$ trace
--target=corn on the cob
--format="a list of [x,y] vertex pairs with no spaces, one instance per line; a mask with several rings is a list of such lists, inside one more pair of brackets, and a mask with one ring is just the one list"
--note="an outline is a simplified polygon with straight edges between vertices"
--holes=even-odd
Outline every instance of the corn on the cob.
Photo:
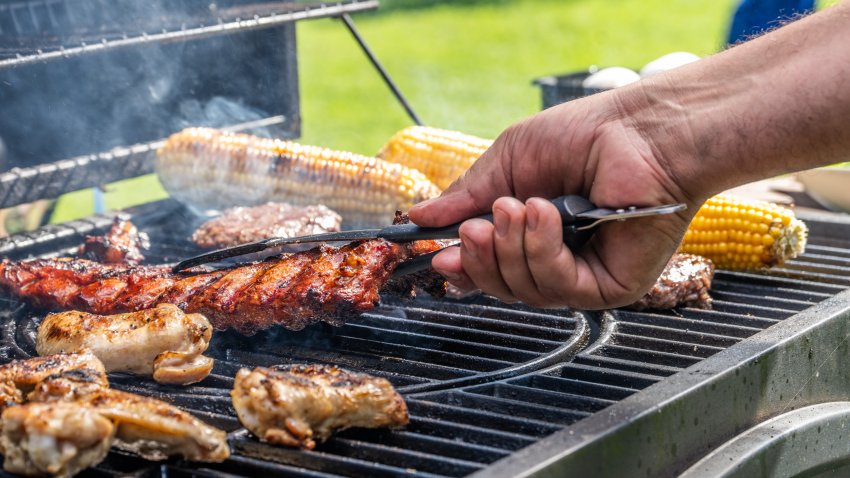
[[391,162],[401,164],[421,171],[435,184],[442,189],[446,188],[470,167],[492,143],[492,141],[457,132],[422,126],[413,126],[400,131],[393,136],[380,150],[378,157]]
[[744,270],[761,269],[779,265],[803,252],[806,244],[808,230],[805,224],[796,218],[791,210],[775,204],[720,195],[709,199],[699,210],[689,226],[680,248],[681,252],[699,255],[711,259],[719,269]]
[[404,166],[369,157],[286,141],[225,132],[208,128],[190,128],[171,136],[157,153],[156,170],[162,184],[172,197],[198,210],[219,209],[242,205],[254,205],[273,200],[297,205],[324,204],[342,215],[345,227],[371,227],[391,224],[395,210],[407,210],[415,203],[438,195],[440,190],[421,173]]

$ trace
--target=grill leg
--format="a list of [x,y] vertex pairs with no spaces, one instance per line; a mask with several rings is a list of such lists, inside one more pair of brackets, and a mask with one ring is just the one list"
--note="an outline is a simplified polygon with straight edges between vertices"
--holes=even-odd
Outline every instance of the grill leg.
[[373,52],[366,43],[355,26],[351,18],[348,14],[343,14],[340,18],[344,23],[368,58],[381,76],[396,98],[416,125],[422,125],[423,123],[414,111],[407,100]]

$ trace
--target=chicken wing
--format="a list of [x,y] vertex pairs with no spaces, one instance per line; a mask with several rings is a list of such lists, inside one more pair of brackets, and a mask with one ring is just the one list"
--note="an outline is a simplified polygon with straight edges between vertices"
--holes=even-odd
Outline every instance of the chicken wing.
[[214,360],[201,354],[207,349],[212,332],[212,327],[205,317],[199,314],[186,314],[173,304],[160,304],[154,308],[129,313],[106,316],[74,311],[51,314],[44,319],[38,329],[36,348],[40,355],[91,350],[103,363],[107,371],[119,371],[151,376],[161,383],[188,384],[200,381],[210,373]]
[[61,354],[14,361],[0,366],[0,410],[23,402],[24,395],[30,391],[40,382],[46,378],[53,375],[72,372],[76,373],[78,381],[97,385],[99,387],[108,387],[108,382],[104,366],[96,356],[86,350],[85,352],[70,354]]
[[41,382],[28,397],[32,402],[49,403],[72,403],[83,408],[89,408],[112,421],[116,425],[115,446],[138,454],[150,460],[162,460],[169,456],[180,455],[189,460],[215,462],[226,460],[230,454],[225,432],[210,426],[174,406],[162,401],[129,393],[91,385],[72,374],[61,374]]
[[30,403],[5,409],[2,414],[2,433],[0,437],[0,449],[4,456],[4,469],[9,472],[29,476],[45,476],[68,477],[103,460],[112,444],[116,428],[111,421],[89,407],[60,402],[56,403]]
[[236,375],[234,387],[231,393],[234,407],[242,424],[257,437],[269,443],[313,449],[316,441],[325,441],[333,431],[350,427],[398,427],[406,425],[409,419],[406,405],[403,399],[386,379],[351,372],[331,366],[313,365],[296,365],[280,369],[273,369],[258,367],[253,370],[241,369]]

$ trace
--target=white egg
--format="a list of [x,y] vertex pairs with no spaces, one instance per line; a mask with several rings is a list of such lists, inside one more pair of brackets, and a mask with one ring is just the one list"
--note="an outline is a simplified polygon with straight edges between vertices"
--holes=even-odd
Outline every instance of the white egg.
[[640,80],[640,76],[634,71],[630,69],[622,67],[608,67],[600,70],[592,74],[582,81],[582,87],[590,89],[610,89],[619,87]]
[[644,78],[666,71],[670,70],[689,63],[699,60],[701,58],[694,54],[687,52],[673,52],[658,58],[646,64],[640,71],[640,76]]

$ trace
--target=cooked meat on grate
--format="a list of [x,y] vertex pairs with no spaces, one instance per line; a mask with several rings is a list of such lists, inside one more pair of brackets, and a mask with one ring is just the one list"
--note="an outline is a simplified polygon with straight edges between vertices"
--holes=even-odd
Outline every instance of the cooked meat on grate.
[[4,457],[4,469],[9,472],[27,476],[41,476],[68,477],[103,460],[112,444],[116,428],[110,420],[90,408],[72,403],[29,403],[8,408],[2,412],[2,433],[0,437],[0,450]]
[[111,314],[152,308],[159,303],[172,303],[189,313],[202,313],[218,329],[233,328],[243,333],[251,334],[274,325],[281,325],[292,330],[299,330],[312,323],[323,321],[337,325],[345,318],[375,307],[379,301],[379,292],[399,263],[411,257],[441,248],[437,241],[424,241],[402,244],[379,240],[371,240],[335,248],[323,246],[304,252],[280,255],[265,261],[212,272],[172,274],[169,267],[110,265],[78,259],[46,259],[18,262],[0,261],[0,286],[36,306],[52,309],[78,310],[99,314]]
[[[296,206],[291,204],[270,202],[263,205],[252,207],[239,207],[227,209],[219,216],[204,223],[193,233],[192,240],[201,248],[222,248],[261,240],[273,237],[293,237],[339,231],[341,226],[342,219],[340,215],[323,205]],[[291,248],[290,251],[306,249],[302,244],[301,249]],[[313,247],[308,244],[306,248]]]
[[80,257],[104,263],[123,264],[129,264],[133,265],[141,263],[144,259],[142,251],[149,248],[149,239],[147,234],[138,231],[135,225],[127,218],[119,215],[115,218],[111,229],[103,236],[87,236],[83,245],[80,249]]
[[98,315],[75,311],[64,312],[48,315],[39,326],[36,342],[36,349],[40,355],[75,352],[88,349],[100,359],[109,372],[117,371],[152,376],[158,383],[187,384],[198,382],[210,374],[214,360],[203,355],[211,337],[212,327],[207,319],[199,314],[186,314],[173,304],[160,304],[151,309],[116,315]]
[[109,386],[104,366],[96,356],[87,351],[81,353],[61,354],[14,361],[0,366],[0,409],[19,404],[24,402],[25,394],[29,393],[36,385],[48,377],[57,374],[74,372],[83,375],[86,380],[99,386]]
[[688,254],[675,254],[665,267],[661,275],[651,289],[637,302],[629,306],[635,310],[654,309],[671,309],[678,306],[694,307],[706,309],[710,309],[712,300],[709,294],[714,271],[714,264],[709,260],[699,256]]
[[96,386],[74,374],[61,374],[42,381],[28,397],[31,402],[50,404],[74,404],[83,409],[89,409],[110,420],[117,427],[114,445],[119,448],[134,452],[150,460],[163,460],[170,456],[181,456],[187,460],[217,462],[227,459],[230,453],[225,432],[210,426],[176,407],[162,401],[100,386]]
[[375,158],[275,139],[262,138],[246,134],[230,133],[208,128],[190,128],[170,136],[157,154],[156,171],[165,189],[177,200],[201,210],[222,209],[239,205],[255,205],[270,201],[283,201],[298,205],[323,204],[342,215],[346,227],[373,227],[387,225],[395,209],[407,210],[416,203],[439,195],[440,190],[419,171]]
[[241,369],[237,374],[231,395],[234,407],[243,426],[262,440],[275,444],[313,449],[317,440],[321,442],[328,438],[333,431],[353,427],[377,428],[382,427],[403,427],[409,422],[407,407],[403,399],[386,379],[350,372],[333,366],[313,365],[293,365],[275,369],[258,367],[253,370]]

